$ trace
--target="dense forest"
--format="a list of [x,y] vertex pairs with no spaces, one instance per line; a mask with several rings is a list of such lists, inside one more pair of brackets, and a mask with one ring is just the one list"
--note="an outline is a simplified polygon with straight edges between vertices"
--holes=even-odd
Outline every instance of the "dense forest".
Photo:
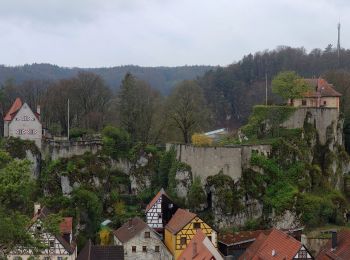
[[29,80],[52,81],[74,77],[80,71],[92,72],[100,76],[105,82],[108,87],[114,90],[118,89],[123,78],[127,72],[131,73],[140,79],[146,81],[163,94],[169,94],[171,88],[177,83],[183,80],[194,79],[198,76],[202,76],[207,71],[213,67],[209,66],[190,66],[168,67],[143,67],[131,65],[114,67],[98,68],[88,68],[84,69],[80,68],[69,68],[48,64],[33,64],[27,65],[13,67],[5,66],[0,66],[0,83],[4,83],[6,80],[13,79],[17,85]]

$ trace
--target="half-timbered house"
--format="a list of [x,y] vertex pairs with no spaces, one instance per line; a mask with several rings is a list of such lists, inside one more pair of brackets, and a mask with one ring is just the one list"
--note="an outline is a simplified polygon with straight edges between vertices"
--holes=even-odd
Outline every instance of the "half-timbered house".
[[122,245],[124,249],[124,260],[136,260],[140,259],[147,260],[152,260],[156,259],[169,260],[173,259],[171,254],[162,241],[159,234],[147,225],[143,220],[138,217],[135,217],[124,224],[118,229],[113,232],[114,236],[114,245]]
[[183,209],[179,208],[171,219],[165,227],[164,234],[164,240],[166,245],[177,260],[181,253],[187,246],[196,233],[199,228],[205,234],[215,247],[217,247],[217,232],[207,224],[200,218],[195,214]]
[[159,233],[163,235],[164,228],[171,218],[175,213],[178,208],[178,207],[169,197],[165,192],[163,188],[162,188],[147,206],[145,212],[146,214],[147,224],[152,228]]
[[[63,218],[63,219],[59,226],[60,234],[53,234],[46,231],[43,224],[45,219],[50,213],[46,207],[41,208],[39,206],[32,220],[28,231],[37,237],[35,238],[39,238],[42,243],[45,247],[39,254],[35,256],[35,259],[46,260],[72,260],[76,259],[77,255],[77,250],[75,242],[73,239],[72,224],[72,217]],[[17,246],[8,256],[9,260],[23,259],[24,260],[33,258],[34,253],[32,248]]]

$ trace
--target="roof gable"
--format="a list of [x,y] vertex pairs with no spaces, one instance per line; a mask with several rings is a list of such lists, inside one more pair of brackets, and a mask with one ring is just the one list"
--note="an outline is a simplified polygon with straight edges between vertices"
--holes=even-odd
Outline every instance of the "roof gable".
[[168,197],[169,198],[167,194],[166,193],[163,188],[162,188],[151,201],[146,207],[145,212],[148,212],[155,204],[162,195],[163,197],[163,195]]
[[187,246],[182,252],[178,258],[179,259],[187,260],[198,259],[202,260],[203,259],[214,259],[218,260],[223,259],[219,252],[217,250],[206,235],[204,234],[202,230],[198,229],[196,233],[191,240]]
[[[22,120],[27,121],[32,121],[28,119],[28,117],[28,116],[33,118],[33,122],[35,121],[40,124],[41,124],[40,119],[40,115],[36,113],[34,113],[32,109],[31,109],[27,103],[23,103],[19,110],[14,113],[10,122],[12,122],[16,121],[16,118],[20,118],[19,120],[22,121]],[[26,119],[24,119],[21,117],[27,117]]]
[[179,208],[173,216],[168,223],[165,228],[169,230],[171,233],[175,234],[179,232],[184,227],[194,219],[197,215],[186,210]]

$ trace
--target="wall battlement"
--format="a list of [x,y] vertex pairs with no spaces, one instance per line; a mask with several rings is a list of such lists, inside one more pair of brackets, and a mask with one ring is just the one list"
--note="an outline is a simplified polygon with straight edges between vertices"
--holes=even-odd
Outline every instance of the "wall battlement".
[[208,176],[216,175],[221,171],[226,175],[230,176],[236,182],[242,175],[242,170],[248,166],[249,164],[252,152],[256,151],[260,153],[267,154],[271,151],[271,145],[243,145],[219,147],[197,147],[192,145],[178,144],[167,144],[165,149],[170,150],[173,145],[176,151],[178,160],[191,166],[193,176],[200,176],[202,183],[205,183]]
[[87,152],[90,152],[94,154],[98,152],[102,147],[102,139],[88,140],[60,140],[44,139],[42,145],[42,149],[43,159],[48,157],[54,160],[61,158],[68,158],[77,155],[81,155]]

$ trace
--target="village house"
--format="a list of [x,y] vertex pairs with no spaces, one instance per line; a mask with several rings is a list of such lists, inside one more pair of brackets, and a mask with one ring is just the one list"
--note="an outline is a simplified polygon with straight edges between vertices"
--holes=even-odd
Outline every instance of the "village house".
[[124,257],[123,246],[119,246],[115,245],[111,246],[107,246],[93,245],[90,239],[85,245],[78,255],[77,260],[124,260]]
[[209,239],[202,231],[203,230],[198,229],[196,233],[187,246],[182,252],[179,257],[180,260],[221,260],[225,259],[223,257],[215,247]]
[[147,224],[156,231],[163,236],[164,227],[175,213],[178,208],[178,207],[169,197],[165,192],[163,188],[162,188],[151,201],[147,206],[145,211]]
[[338,232],[334,231],[332,233],[332,237],[323,248],[322,247],[316,258],[316,260],[346,260],[350,259],[350,230],[342,230]]
[[4,137],[17,137],[24,140],[29,140],[34,141],[38,148],[41,149],[42,133],[42,125],[40,121],[40,107],[38,106],[35,114],[28,105],[27,102],[23,104],[20,98],[16,98],[16,99],[9,110],[6,114],[4,118]]
[[296,107],[319,108],[337,108],[339,112],[340,104],[340,98],[342,95],[334,89],[333,85],[328,83],[327,81],[321,78],[316,79],[304,79],[310,85],[311,89],[304,94],[302,98],[290,99],[288,103],[293,106]]
[[[267,229],[265,230],[244,231],[234,232],[229,232],[218,234],[218,248],[221,253],[225,256],[231,256],[236,259],[245,252],[245,251],[257,238],[261,233],[268,235],[273,229]],[[296,239],[296,240],[301,241],[301,237],[303,228],[296,228],[292,229],[281,230]]]
[[115,245],[122,245],[124,249],[124,260],[135,260],[139,259],[148,260],[158,259],[171,260],[172,256],[171,254],[163,243],[158,233],[151,228],[142,220],[138,217],[135,217],[124,224],[118,229],[113,232]]
[[195,214],[183,209],[179,208],[165,227],[164,234],[164,240],[166,245],[173,255],[174,255],[175,259],[179,259],[179,257],[182,252],[187,246],[196,233],[198,229],[201,229],[204,234],[205,234],[215,247],[217,247],[217,232],[207,224]]
[[[58,260],[72,260],[76,259],[77,255],[77,248],[75,242],[73,238],[73,232],[72,225],[73,221],[72,217],[65,217],[59,226],[60,234],[52,234],[48,232],[44,229],[43,222],[50,214],[49,210],[45,207],[41,208],[39,204],[34,205],[34,216],[31,221],[31,226],[30,224],[29,230],[33,235],[36,234],[40,237],[41,242],[47,247],[38,255],[36,255],[36,259],[45,260],[49,260],[53,259]],[[30,248],[20,247],[16,247],[8,256],[8,260],[15,260],[20,259],[25,260],[33,258],[33,252]]]
[[307,249],[302,243],[291,236],[280,230],[273,228],[268,235],[261,233],[256,239],[246,250],[238,259],[241,260],[258,260],[262,259],[289,260],[293,260],[300,259],[309,260],[314,259],[310,253]]

